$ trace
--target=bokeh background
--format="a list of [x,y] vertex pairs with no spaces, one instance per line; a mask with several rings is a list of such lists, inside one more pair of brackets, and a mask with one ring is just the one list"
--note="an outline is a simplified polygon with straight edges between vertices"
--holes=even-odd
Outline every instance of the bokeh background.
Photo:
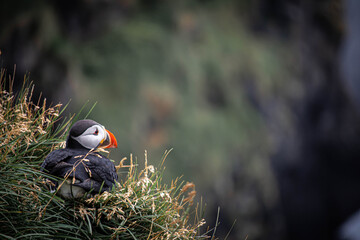
[[[166,161],[165,182],[182,175],[182,180],[195,182],[199,202],[201,197],[207,204],[205,215],[208,226],[213,227],[220,207],[219,223],[216,234],[221,240],[229,233],[228,239],[296,239],[360,239],[360,221],[356,214],[360,206],[360,85],[359,81],[360,53],[360,0],[188,0],[176,1],[154,0],[80,0],[68,1],[54,0],[12,1],[0,1],[0,63],[10,75],[15,71],[15,88],[20,87],[25,74],[29,73],[36,86],[35,96],[45,97],[48,104],[69,103],[68,113],[77,113],[86,104],[84,114],[97,102],[89,117],[103,124],[116,135],[120,148],[111,151],[111,158],[117,161],[133,152],[141,165],[145,148],[151,165],[158,165],[165,150],[173,149]],[[228,233],[235,220],[234,228]]]

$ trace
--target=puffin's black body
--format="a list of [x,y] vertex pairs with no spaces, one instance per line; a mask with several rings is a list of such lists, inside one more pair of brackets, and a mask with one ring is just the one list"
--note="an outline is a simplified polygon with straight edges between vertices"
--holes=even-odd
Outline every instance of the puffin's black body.
[[[96,148],[90,149],[83,146],[81,144],[76,138],[82,134],[91,127],[98,126],[102,127],[104,131],[110,133],[115,141],[115,146],[109,146],[113,148],[117,146],[116,140],[110,132],[96,122],[91,120],[82,120],[74,124],[74,125],[70,131],[67,141],[66,148],[53,151],[46,158],[41,166],[42,171],[44,171],[54,176],[62,178],[67,178],[67,183],[72,187],[68,188],[72,191],[73,186],[79,187],[85,191],[94,194],[100,193],[111,190],[118,178],[114,164],[107,158],[95,151]],[[69,198],[69,196],[76,197],[71,193],[67,193],[64,197]],[[56,187],[61,183],[61,181],[57,182],[53,181]]]
[[[107,191],[112,188],[113,185],[118,178],[114,165],[110,160],[96,152],[89,153],[89,150],[85,149],[72,149],[64,148],[66,149],[55,150],[49,154],[42,165],[42,168],[52,175],[63,178],[68,174],[70,174],[68,178],[71,182],[74,176],[77,182],[72,185],[83,188],[86,192],[97,193]],[[75,170],[73,171],[74,166],[76,166]]]

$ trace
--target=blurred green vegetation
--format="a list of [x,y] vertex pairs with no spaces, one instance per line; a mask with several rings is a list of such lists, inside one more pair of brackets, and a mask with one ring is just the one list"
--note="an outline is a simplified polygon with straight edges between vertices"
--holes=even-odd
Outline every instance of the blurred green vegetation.
[[[69,54],[69,59],[72,63],[71,75],[77,104],[82,104],[88,100],[98,103],[91,116],[113,131],[118,138],[119,150],[113,151],[112,157],[118,160],[132,152],[139,157],[146,148],[152,159],[159,159],[166,149],[173,149],[166,162],[168,180],[173,176],[184,175],[184,179],[196,182],[198,190],[210,206],[208,210],[214,212],[219,204],[222,212],[235,212],[227,221],[231,223],[238,219],[239,237],[248,234],[258,237],[265,233],[256,224],[248,226],[246,220],[257,213],[262,200],[270,209],[277,200],[277,191],[269,165],[268,156],[270,149],[268,136],[263,117],[251,102],[251,94],[261,95],[262,100],[266,101],[278,94],[287,94],[294,97],[292,92],[282,91],[287,88],[286,77],[283,68],[287,61],[285,43],[275,39],[264,39],[250,34],[241,21],[237,12],[227,5],[218,4],[207,8],[178,8],[168,23],[159,21],[145,14],[138,14],[127,20],[113,25],[110,30],[90,40],[76,43],[72,48],[76,54]],[[242,182],[232,183],[237,170]],[[238,202],[238,196],[250,199],[244,203]],[[238,184],[240,189],[231,189],[232,184]],[[214,194],[223,196],[213,198]]]
[[[266,235],[264,220],[260,218],[262,208],[273,209],[277,200],[277,188],[273,178],[268,157],[272,150],[265,118],[275,110],[271,104],[275,102],[277,97],[296,98],[301,92],[300,86],[296,84],[296,78],[289,73],[294,71],[294,58],[289,51],[291,47],[285,41],[270,35],[258,36],[247,29],[243,16],[248,14],[250,1],[210,1],[205,4],[193,1],[158,4],[150,11],[142,4],[129,0],[129,16],[116,18],[103,29],[88,37],[67,36],[51,7],[42,7],[33,12],[39,24],[37,42],[50,57],[54,56],[66,64],[65,88],[59,88],[57,94],[63,99],[67,96],[62,89],[71,89],[70,112],[76,112],[88,101],[97,104],[89,117],[101,123],[114,133],[118,140],[119,148],[111,152],[111,157],[118,161],[131,153],[141,157],[146,148],[151,159],[160,159],[165,150],[173,149],[166,161],[165,179],[169,182],[174,177],[184,175],[183,180],[195,182],[199,196],[204,196],[209,206],[207,214],[216,216],[217,206],[221,208],[220,215],[225,215],[226,220],[222,223],[229,229],[234,221],[238,221],[233,232],[234,239],[241,239],[248,235],[254,240]],[[280,106],[280,112],[274,113],[280,121],[288,122],[286,106]],[[52,71],[50,75],[43,75],[44,86],[53,89],[51,78],[55,77]],[[259,111],[259,100],[269,109]]]
[[[115,131],[119,139],[120,153],[113,152],[120,158],[130,152],[142,154],[144,148],[149,150],[151,155],[161,156],[166,149],[175,148],[170,158],[178,159],[176,164],[168,160],[167,164],[175,173],[183,173],[188,177],[197,177],[200,170],[202,177],[207,175],[211,178],[216,174],[222,175],[231,165],[229,159],[231,155],[253,151],[254,142],[258,142],[258,152],[266,151],[266,139],[264,139],[264,125],[257,113],[249,103],[244,93],[242,75],[255,74],[266,82],[278,77],[281,73],[278,68],[278,60],[273,51],[255,38],[246,34],[239,20],[228,12],[206,12],[199,10],[185,11],[178,13],[172,28],[144,16],[140,16],[114,27],[108,32],[92,40],[80,43],[73,48],[77,49],[74,61],[74,68],[76,101],[81,104],[88,100],[99,102],[91,116]],[[256,62],[257,69],[250,69],[255,65],[251,62]]]

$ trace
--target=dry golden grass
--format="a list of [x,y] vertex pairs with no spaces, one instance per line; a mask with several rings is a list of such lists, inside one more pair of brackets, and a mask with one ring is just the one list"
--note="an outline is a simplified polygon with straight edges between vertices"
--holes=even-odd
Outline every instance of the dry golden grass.
[[[55,126],[63,110],[61,104],[51,107],[46,107],[46,102],[32,103],[32,97],[33,85],[26,80],[21,91],[15,94],[10,90],[5,90],[5,71],[1,69],[0,99],[0,238],[9,239],[21,237],[27,239],[51,239],[55,238],[74,239],[206,239],[211,237],[200,234],[199,228],[206,223],[201,217],[199,205],[194,203],[194,198],[196,194],[194,183],[183,183],[176,179],[168,186],[162,182],[163,166],[156,168],[148,163],[147,155],[145,151],[145,167],[140,171],[131,154],[129,160],[123,158],[116,170],[127,168],[128,174],[126,179],[117,183],[112,191],[77,200],[65,200],[49,192],[47,188],[48,179],[53,177],[40,172],[40,165],[45,157],[53,150],[63,146],[66,133],[71,123],[71,118]],[[164,152],[163,163],[169,152]],[[125,166],[125,160],[130,162]]]

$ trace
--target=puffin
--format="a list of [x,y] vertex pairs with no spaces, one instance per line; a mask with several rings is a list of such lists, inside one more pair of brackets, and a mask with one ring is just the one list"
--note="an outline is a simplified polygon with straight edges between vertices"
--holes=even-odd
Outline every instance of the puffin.
[[117,142],[115,136],[102,125],[93,120],[86,119],[77,121],[71,128],[68,135],[65,148],[52,151],[45,159],[41,166],[41,171],[57,177],[58,180],[50,180],[52,183],[50,187],[51,192],[57,191],[57,194],[66,199],[72,199],[81,198],[84,196],[89,196],[111,190],[115,186],[118,176],[113,162],[99,153],[99,149],[112,148],[117,148]]

